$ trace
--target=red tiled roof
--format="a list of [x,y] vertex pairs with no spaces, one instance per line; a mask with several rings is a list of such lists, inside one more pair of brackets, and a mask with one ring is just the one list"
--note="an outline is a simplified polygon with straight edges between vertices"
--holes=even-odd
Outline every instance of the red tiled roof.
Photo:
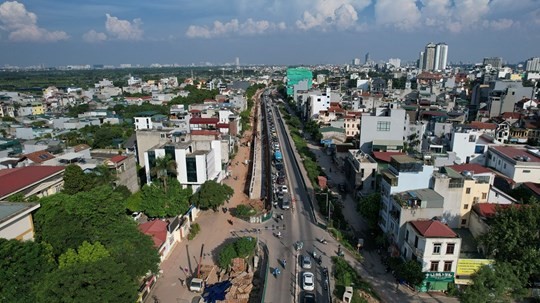
[[190,119],[190,124],[216,124],[219,122],[219,118],[203,118],[195,117]]
[[502,114],[502,117],[505,119],[518,119],[522,116],[521,115],[520,113],[512,112],[506,112]]
[[477,121],[474,121],[470,123],[471,126],[477,129],[488,129],[495,130],[497,127],[498,126],[494,123],[489,123]]
[[377,160],[383,161],[389,163],[391,162],[391,158],[392,156],[401,155],[405,155],[405,153],[399,152],[382,152],[374,151],[373,154],[374,158]]
[[217,135],[220,133],[216,130],[191,130],[191,134],[194,135]]
[[528,162],[540,162],[540,157],[528,152],[527,153],[527,149],[510,146],[491,146],[488,148],[493,149],[506,156],[512,159],[514,159],[519,156],[522,157],[526,157],[530,158]]
[[29,166],[27,167],[23,167],[1,170],[0,173],[0,199],[8,195],[25,188],[66,169],[62,166]]
[[540,196],[540,183],[526,182],[525,181],[524,186],[525,186],[535,193],[536,195]]
[[120,155],[116,155],[109,159],[111,162],[115,163],[119,163],[128,158],[127,157],[127,156]]
[[158,248],[166,241],[167,237],[167,229],[168,223],[160,220],[153,220],[155,221],[150,221],[139,225],[138,227],[141,232],[152,237],[155,247]]
[[463,172],[464,171],[470,171],[474,174],[478,174],[491,173],[493,174],[493,171],[479,164],[473,163],[467,163],[469,164],[464,164],[448,166],[450,168],[454,170],[459,173]]
[[229,127],[229,123],[219,123],[215,126],[219,128],[224,128],[228,129]]
[[189,111],[193,113],[200,112],[202,111],[197,109],[193,109]]
[[24,154],[22,158],[26,158],[32,161],[32,162],[40,164],[44,162],[45,161],[55,158],[55,156],[45,150],[41,150],[39,151],[33,152],[25,155]]
[[473,206],[473,209],[481,216],[487,218],[489,218],[494,217],[498,209],[513,207],[518,207],[518,208],[522,206],[521,204],[506,204],[486,203],[478,203]]
[[90,146],[86,144],[81,144],[74,146],[74,152],[77,152],[91,148],[90,147]]
[[430,238],[454,238],[458,235],[448,227],[439,221],[435,220],[418,220],[416,221],[412,221],[410,222],[413,226],[423,237]]

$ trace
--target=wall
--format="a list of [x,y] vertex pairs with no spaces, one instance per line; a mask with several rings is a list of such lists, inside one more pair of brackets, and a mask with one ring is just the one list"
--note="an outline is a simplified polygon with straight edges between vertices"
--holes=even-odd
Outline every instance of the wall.
[[0,238],[10,239],[25,240],[34,240],[34,228],[31,214],[27,214],[21,218],[15,220],[10,224],[0,229]]
[[[402,141],[404,140],[406,123],[405,120],[405,110],[401,109],[391,109],[389,115],[390,116],[377,115],[373,116],[368,114],[363,114],[361,118],[360,143],[360,148],[365,152],[371,152],[372,142],[374,140],[391,140]],[[390,126],[388,131],[378,130],[377,129],[378,122],[390,122]]]

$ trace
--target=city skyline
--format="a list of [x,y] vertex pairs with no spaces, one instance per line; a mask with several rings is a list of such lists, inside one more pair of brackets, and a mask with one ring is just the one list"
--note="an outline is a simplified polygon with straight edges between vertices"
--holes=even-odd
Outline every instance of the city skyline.
[[534,0],[511,1],[507,0],[398,0],[338,0],[332,1],[284,0],[264,1],[231,0],[224,3],[213,1],[177,1],[167,0],[156,3],[135,0],[128,3],[113,4],[100,0],[87,2],[83,5],[64,0],[0,1],[0,65],[28,66],[42,64],[48,66],[76,64],[105,64],[118,65],[124,63],[148,65],[154,63],[175,63],[183,65],[208,61],[218,63],[229,62],[234,64],[237,57],[245,64],[337,64],[348,63],[354,58],[363,58],[368,51],[375,62],[400,57],[402,62],[415,61],[419,52],[427,43],[444,41],[450,48],[448,62],[481,62],[484,57],[502,57],[505,62],[516,63],[538,55],[540,47],[540,9]]

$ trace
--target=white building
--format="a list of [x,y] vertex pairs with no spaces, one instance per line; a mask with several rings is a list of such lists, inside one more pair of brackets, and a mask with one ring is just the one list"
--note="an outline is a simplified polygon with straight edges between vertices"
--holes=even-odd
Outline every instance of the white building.
[[487,153],[487,166],[495,169],[503,174],[517,183],[529,182],[538,183],[540,182],[540,153],[538,149],[527,148],[515,146],[489,146]]
[[[431,274],[440,275],[440,273],[455,273],[457,269],[457,265],[461,248],[461,238],[452,229],[438,221],[434,220],[417,220],[408,222],[405,228],[405,241],[401,248],[401,252],[404,258],[410,260],[416,260],[422,263],[422,271]],[[429,282],[429,278],[426,286],[427,290],[446,290],[448,286],[448,282],[437,282],[433,281]]]
[[350,189],[354,189],[357,194],[366,195],[375,191],[376,187],[377,166],[378,166],[377,162],[368,154],[364,153],[360,150],[349,150],[343,166],[345,177],[346,175],[347,187]]
[[388,61],[388,63],[396,68],[399,68],[401,63],[401,60],[398,58],[390,58]]
[[316,118],[316,115],[321,111],[327,110],[330,106],[331,99],[330,88],[326,88],[326,92],[320,95],[316,94],[311,94],[308,96],[306,112],[306,118],[311,119]]
[[[373,150],[377,150],[384,151],[393,149],[396,150],[402,149],[405,136],[406,127],[408,124],[406,117],[406,111],[393,104],[391,104],[386,107],[378,107],[374,113],[363,114],[361,119],[360,138],[360,149],[365,152],[369,153]],[[376,145],[385,145],[383,146],[374,146]]]
[[153,122],[151,117],[135,117],[134,120],[135,130],[144,130],[153,129],[154,127]]

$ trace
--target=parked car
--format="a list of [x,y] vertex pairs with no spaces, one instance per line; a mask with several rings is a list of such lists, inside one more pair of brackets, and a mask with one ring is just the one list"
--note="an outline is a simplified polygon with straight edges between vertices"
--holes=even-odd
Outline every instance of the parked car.
[[281,185],[279,189],[280,192],[284,193],[288,193],[288,189],[287,185]]
[[197,292],[202,293],[204,289],[204,282],[202,279],[198,278],[192,278],[189,284],[189,290],[193,292]]
[[307,292],[304,294],[303,303],[313,303],[317,302],[315,300],[315,295],[312,293]]
[[142,216],[142,212],[133,212],[131,216],[132,216],[132,218],[134,221],[138,221],[141,217]]
[[313,291],[315,287],[314,286],[314,274],[310,272],[304,272],[303,275],[302,288],[307,291]]
[[305,269],[311,269],[312,267],[312,263],[310,257],[308,256],[303,255],[301,260],[302,262],[302,268]]

